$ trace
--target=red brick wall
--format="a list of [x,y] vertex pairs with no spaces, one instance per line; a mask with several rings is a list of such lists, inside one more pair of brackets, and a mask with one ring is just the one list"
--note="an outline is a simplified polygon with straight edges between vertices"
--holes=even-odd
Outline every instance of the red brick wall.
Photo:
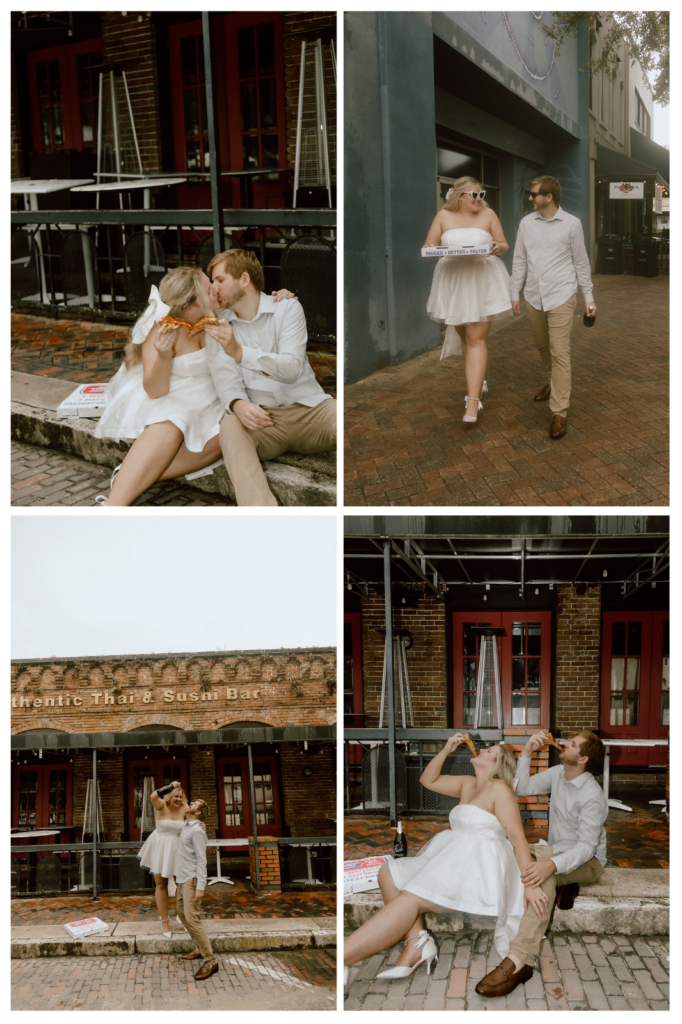
[[[300,73],[301,44],[304,39],[308,42],[312,42],[322,34],[327,39],[329,35],[329,29],[333,29],[335,49],[338,45],[335,38],[337,17],[335,12],[289,12],[283,14],[283,38],[285,73],[286,128],[287,134],[287,164],[291,169],[289,176],[289,187],[293,189],[295,159],[296,135]],[[325,85],[327,100],[327,111],[328,131],[332,140],[336,129],[336,87],[330,67],[326,66]],[[332,178],[335,179],[335,161],[332,165]],[[330,147],[330,162],[332,162],[331,146]]]
[[104,61],[118,61],[136,59],[140,61],[139,66],[125,69],[144,174],[156,174],[162,170],[159,125],[159,107],[155,28],[147,14],[142,14],[143,21],[138,22],[139,11],[124,14],[117,12],[101,12],[101,21]]
[[[406,653],[415,723],[416,728],[447,728],[446,707],[447,678],[445,630],[446,626],[445,605],[430,596],[420,596],[418,609],[402,609],[398,607],[393,609],[393,630],[409,629],[414,639],[414,646]],[[372,592],[362,605],[363,688],[364,696],[365,727],[377,727],[379,718],[385,636],[379,631],[385,628],[384,596]]]
[[[258,870],[262,895],[269,893],[281,892],[281,879],[279,853],[276,837],[259,836],[257,841],[259,860]],[[256,891],[256,873],[255,846],[253,838],[249,838],[249,865],[252,890]]]
[[598,728],[599,720],[600,653],[601,619],[601,586],[595,586],[580,597],[572,585],[558,586],[558,603],[556,615],[556,659],[555,663],[556,691],[554,720],[556,728],[565,735],[583,728]]
[[[308,744],[308,752],[300,744],[280,744],[280,767],[284,805],[284,816],[293,836],[322,836],[335,834],[336,828],[333,820],[336,816],[335,753],[334,745],[330,743]],[[303,773],[305,768],[312,768],[312,775],[306,777]]]

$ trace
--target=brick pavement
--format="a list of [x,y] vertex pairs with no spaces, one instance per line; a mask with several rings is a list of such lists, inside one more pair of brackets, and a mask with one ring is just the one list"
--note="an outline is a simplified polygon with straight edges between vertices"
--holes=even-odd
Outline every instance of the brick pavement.
[[219,954],[220,970],[206,981],[195,981],[193,977],[201,961],[185,961],[176,955],[137,954],[125,957],[44,958],[12,961],[11,980],[12,1010],[68,1011],[73,1010],[265,1010],[336,1010],[336,959],[331,951]]
[[[108,381],[121,365],[130,327],[123,325],[113,325],[101,322],[58,320],[28,314],[22,311],[13,311],[11,318],[11,370],[81,383]],[[336,395],[336,354],[334,345],[311,341],[308,345],[308,357],[318,381],[328,393]]]
[[[13,506],[21,507],[60,506],[65,507],[94,506],[94,498],[99,494],[108,495],[111,470],[44,447],[11,442],[12,475],[11,490]],[[220,506],[237,506],[232,500],[222,495],[205,493],[173,480],[154,484],[134,502],[133,506],[153,507],[160,506],[191,506],[195,507]]]
[[429,978],[423,965],[405,980],[377,981],[376,974],[397,962],[403,944],[352,967],[344,1009],[349,1010],[471,1010],[574,1010],[587,1011],[642,1010],[669,1010],[669,982],[668,939],[663,936],[652,937],[588,935],[556,935],[544,940],[540,953],[540,967],[530,980],[505,997],[485,998],[475,992],[476,983],[500,962],[492,947],[492,932],[469,931],[441,942],[438,962]]
[[[607,836],[607,866],[637,869],[669,869],[669,825],[658,806],[650,806],[647,800],[659,797],[661,792],[643,788],[622,788],[615,790],[611,786],[610,795],[615,796],[633,809],[631,813],[611,808],[605,825]],[[344,859],[349,860],[373,854],[391,853],[394,833],[390,830],[388,819],[380,815],[349,815],[344,820]],[[448,828],[447,817],[411,815],[402,817],[409,846],[409,856],[413,854],[436,833]],[[547,839],[547,824],[539,826],[524,822],[524,832],[529,843]]]
[[651,279],[595,275],[594,286],[599,313],[595,326],[588,330],[577,317],[572,336],[573,393],[566,436],[555,443],[547,435],[550,419],[548,403],[534,403],[531,398],[545,378],[526,317],[510,322],[490,338],[489,391],[477,425],[462,425],[465,384],[462,361],[454,357],[439,363],[439,352],[426,353],[398,366],[385,369],[344,389],[346,506],[384,505],[465,506],[479,505],[564,506],[668,505],[668,276]]

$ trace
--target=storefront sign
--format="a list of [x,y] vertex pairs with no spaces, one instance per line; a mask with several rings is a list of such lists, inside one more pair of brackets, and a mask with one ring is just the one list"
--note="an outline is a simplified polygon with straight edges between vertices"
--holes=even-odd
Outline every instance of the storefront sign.
[[164,690],[159,698],[149,690],[126,694],[116,694],[108,692],[96,692],[78,696],[71,694],[60,694],[34,698],[21,695],[11,695],[11,705],[13,709],[30,708],[37,709],[46,708],[91,707],[145,705],[156,703],[162,704],[212,702],[257,699],[261,693],[260,689],[243,689],[235,687],[227,687],[200,692]]
[[609,187],[609,198],[614,199],[644,199],[644,182],[610,182]]

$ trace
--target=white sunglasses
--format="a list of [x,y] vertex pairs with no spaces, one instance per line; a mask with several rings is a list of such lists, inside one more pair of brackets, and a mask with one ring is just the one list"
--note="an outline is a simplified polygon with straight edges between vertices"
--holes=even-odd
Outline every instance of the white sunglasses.
[[461,194],[470,194],[474,200],[480,197],[482,200],[486,194],[486,190],[480,192],[472,191],[468,191]]

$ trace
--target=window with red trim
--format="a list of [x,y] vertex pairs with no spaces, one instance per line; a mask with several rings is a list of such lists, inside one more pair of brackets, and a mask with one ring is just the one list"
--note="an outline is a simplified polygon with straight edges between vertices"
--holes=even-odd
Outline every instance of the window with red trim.
[[[12,818],[12,826],[28,830],[50,828],[67,828],[72,825],[72,764],[23,765],[15,767]],[[60,842],[60,837],[47,837],[46,842]],[[69,839],[63,833],[61,839]]]
[[168,785],[174,781],[180,781],[183,789],[187,795],[187,786],[186,763],[184,759],[168,758],[170,759],[137,760],[128,762],[128,807],[129,841],[138,841],[141,837],[141,824],[144,778],[151,776],[154,780],[152,790]]
[[[244,756],[217,758],[218,788],[221,838],[244,838],[244,847],[248,847],[248,837],[253,835],[253,821],[249,777],[248,758]],[[253,764],[256,822],[259,832],[277,837],[282,835],[281,815],[277,774],[277,761],[275,756],[261,756],[253,754]]]
[[96,148],[99,87],[99,72],[91,69],[102,62],[102,39],[96,39],[27,53],[27,64],[34,150],[38,153],[52,153],[67,149],[83,150]]
[[344,613],[344,725],[349,728],[362,728],[363,722],[363,692],[362,669],[361,624],[361,613],[357,612]]

